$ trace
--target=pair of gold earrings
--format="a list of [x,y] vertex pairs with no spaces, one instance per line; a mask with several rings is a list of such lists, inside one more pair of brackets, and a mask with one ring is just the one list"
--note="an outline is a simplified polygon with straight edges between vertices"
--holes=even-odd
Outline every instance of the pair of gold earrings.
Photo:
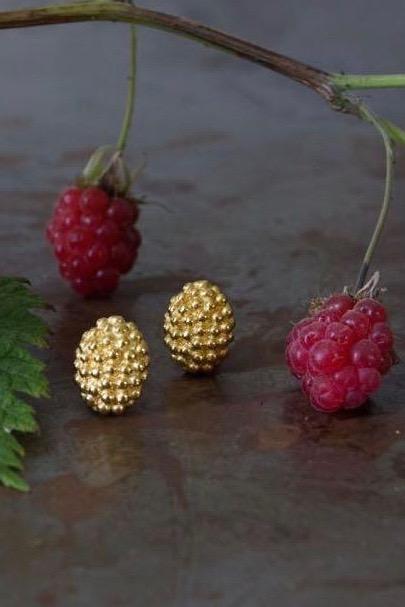
[[[76,372],[75,378],[80,387],[83,398],[92,409],[103,414],[121,414],[141,396],[142,386],[148,375],[149,353],[147,344],[141,332],[133,322],[128,322],[120,316],[99,319],[94,327],[84,333],[77,349],[75,362]],[[230,303],[217,286],[204,280],[185,284],[181,292],[171,298],[164,320],[164,340],[171,353],[172,358],[180,364],[185,371],[192,373],[210,373],[227,356],[229,345],[233,339],[234,317]]]

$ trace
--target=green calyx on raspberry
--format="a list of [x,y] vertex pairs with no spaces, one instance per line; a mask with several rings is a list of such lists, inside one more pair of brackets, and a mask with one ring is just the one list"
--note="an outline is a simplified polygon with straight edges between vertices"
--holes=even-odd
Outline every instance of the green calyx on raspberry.
[[124,161],[122,153],[112,146],[108,145],[97,148],[90,158],[77,182],[79,187],[83,188],[92,187],[99,187],[111,195],[118,196],[127,196],[134,180],[134,177]]

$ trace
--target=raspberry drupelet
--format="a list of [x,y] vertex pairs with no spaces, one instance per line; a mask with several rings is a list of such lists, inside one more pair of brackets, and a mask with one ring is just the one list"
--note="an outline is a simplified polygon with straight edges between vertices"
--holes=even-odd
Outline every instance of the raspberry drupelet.
[[333,412],[343,409],[351,409],[361,406],[380,386],[381,376],[388,372],[396,359],[393,347],[393,335],[387,320],[386,310],[380,302],[370,297],[358,299],[345,294],[333,295],[324,301],[312,316],[304,319],[295,325],[287,337],[286,348],[286,360],[291,371],[300,381],[303,392],[308,396],[314,408],[324,412]]
[[47,238],[52,245],[59,264],[60,273],[71,285],[75,291],[84,296],[104,296],[115,290],[118,284],[120,275],[128,272],[135,262],[142,237],[134,226],[138,218],[138,206],[134,200],[124,197],[113,197],[100,187],[89,187],[85,188],[71,187],[64,191],[59,198],[46,230]]

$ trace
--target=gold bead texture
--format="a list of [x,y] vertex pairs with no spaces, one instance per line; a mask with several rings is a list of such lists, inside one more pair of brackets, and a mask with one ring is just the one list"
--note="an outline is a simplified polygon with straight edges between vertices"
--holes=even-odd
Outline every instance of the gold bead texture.
[[75,365],[76,371],[75,378],[80,387],[82,397],[92,409],[103,414],[121,414],[140,397],[143,383],[146,379],[148,374],[149,358],[147,345],[140,331],[133,322],[127,322],[120,316],[99,319],[94,327],[85,332],[76,351]]
[[224,359],[228,352],[229,345],[233,338],[234,318],[232,309],[227,299],[217,286],[212,284],[205,280],[185,284],[180,293],[171,298],[169,306],[165,315],[164,326],[165,335],[164,340],[170,351],[172,358],[176,361],[187,371],[193,373],[210,373]]

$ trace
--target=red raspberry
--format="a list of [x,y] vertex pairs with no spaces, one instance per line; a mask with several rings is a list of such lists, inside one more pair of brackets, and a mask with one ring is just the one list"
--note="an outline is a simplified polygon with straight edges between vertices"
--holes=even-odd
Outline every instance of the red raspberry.
[[[141,241],[140,235],[134,226],[139,214],[135,201],[120,197],[110,197],[103,189],[96,187],[83,188],[71,187],[64,191],[58,201],[46,230],[47,239],[53,246],[55,255],[58,260],[61,275],[68,280],[76,291],[84,296],[105,295],[115,290],[118,284],[120,275],[129,271],[135,262]],[[381,330],[376,339],[383,339]]]
[[388,372],[395,360],[393,349],[393,335],[388,323],[384,306],[375,299],[367,298],[357,300],[347,295],[334,295],[327,299],[313,316],[303,319],[293,327],[286,340],[286,361],[291,371],[300,381],[303,392],[307,395],[315,409],[325,412],[334,412],[339,410],[356,408],[363,404],[371,394],[379,388],[382,375]]

